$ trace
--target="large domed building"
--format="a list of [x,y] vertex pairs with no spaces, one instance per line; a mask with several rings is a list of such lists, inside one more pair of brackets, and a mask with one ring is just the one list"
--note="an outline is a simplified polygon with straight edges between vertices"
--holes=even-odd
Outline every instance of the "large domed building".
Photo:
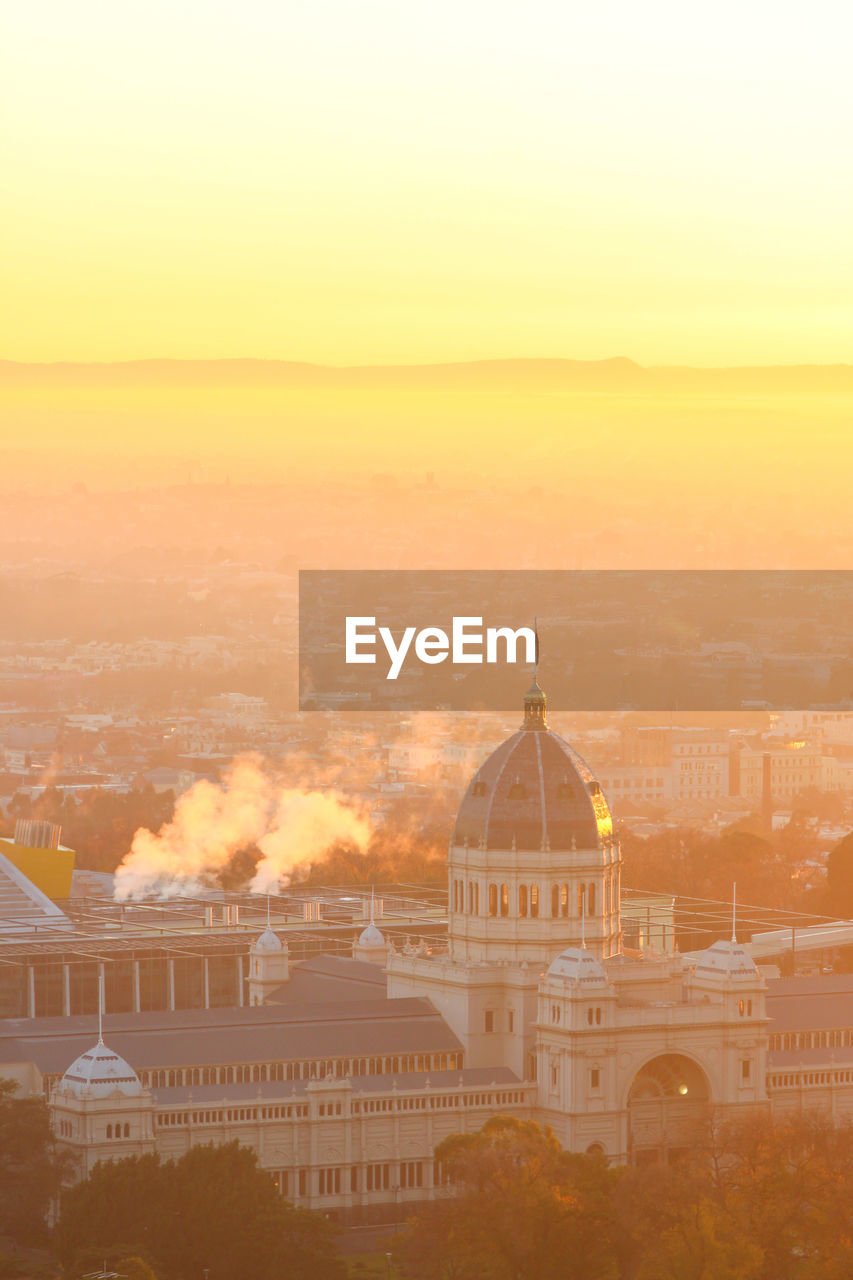
[[536,679],[525,697],[523,725],[494,751],[474,775],[459,808],[449,854],[450,938],[454,958],[547,964],[567,946],[583,944],[603,958],[620,950],[619,897],[621,859],[607,802],[590,768],[565,740],[548,728],[545,695]]
[[[242,972],[246,1006],[117,1019],[110,1031],[123,1055],[79,1039],[62,1064],[76,1057],[51,1094],[56,1136],[79,1156],[84,1173],[98,1160],[154,1150],[175,1159],[196,1142],[240,1141],[253,1147],[283,1194],[302,1205],[358,1222],[385,1222],[441,1192],[433,1161],[434,1146],[449,1134],[474,1131],[497,1112],[548,1123],[567,1150],[598,1150],[616,1162],[666,1159],[691,1142],[708,1106],[727,1111],[768,1106],[766,985],[747,949],[732,938],[693,954],[622,948],[620,921],[620,851],[606,800],[588,764],[548,726],[546,695],[535,680],[525,697],[522,724],[477,769],[461,801],[449,844],[448,944],[395,947],[392,934],[377,927],[371,898],[370,920],[353,942],[352,953],[290,959],[284,932],[268,926],[252,943]],[[780,1099],[794,1097],[781,1072],[775,1072]]]
[[461,801],[449,850],[449,946],[447,956],[392,955],[387,966],[391,996],[428,995],[465,1046],[467,1063],[478,1067],[501,1062],[526,1081],[536,1081],[538,1113],[570,1149],[596,1147],[618,1159],[683,1143],[700,1105],[753,1104],[764,1100],[764,983],[749,954],[735,943],[720,943],[695,957],[623,953],[620,920],[621,855],[607,802],[591,769],[575,750],[548,726],[546,695],[535,678],[524,699],[523,723],[476,771]]

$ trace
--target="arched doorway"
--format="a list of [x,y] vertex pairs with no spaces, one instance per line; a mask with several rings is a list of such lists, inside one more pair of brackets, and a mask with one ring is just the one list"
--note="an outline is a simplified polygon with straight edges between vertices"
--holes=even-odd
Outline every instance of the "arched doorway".
[[635,1076],[628,1095],[629,1151],[632,1163],[665,1163],[674,1160],[695,1145],[706,1117],[711,1098],[707,1078],[699,1065],[691,1059],[679,1054],[665,1054],[650,1060]]

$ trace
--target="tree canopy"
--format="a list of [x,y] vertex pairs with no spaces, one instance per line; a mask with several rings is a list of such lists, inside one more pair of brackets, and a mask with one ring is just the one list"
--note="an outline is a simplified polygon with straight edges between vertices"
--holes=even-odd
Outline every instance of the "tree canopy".
[[269,1175],[258,1168],[255,1153],[235,1142],[220,1146],[195,1146],[175,1163],[150,1155],[97,1165],[87,1180],[65,1191],[56,1237],[59,1254],[65,1266],[74,1269],[82,1256],[135,1255],[149,1263],[159,1280],[197,1280],[207,1269],[210,1280],[232,1280],[240,1275],[265,1280],[340,1280],[346,1274],[337,1256],[334,1230],[321,1215],[299,1209],[280,1197]]
[[563,1153],[552,1133],[535,1124],[502,1117],[491,1119],[478,1133],[446,1139],[435,1152],[450,1182],[447,1197],[425,1208],[396,1244],[395,1257],[402,1274],[412,1280],[662,1280],[848,1280],[853,1273],[853,1129],[815,1114],[772,1119],[763,1110],[735,1123],[711,1117],[696,1147],[676,1164],[609,1169],[601,1156]]
[[16,1098],[17,1085],[13,1081],[0,1079],[0,1234],[17,1243],[26,1244],[39,1241],[45,1236],[47,1215],[51,1202],[58,1197],[60,1187],[69,1167],[68,1158],[57,1154],[50,1125],[47,1107],[44,1098]]

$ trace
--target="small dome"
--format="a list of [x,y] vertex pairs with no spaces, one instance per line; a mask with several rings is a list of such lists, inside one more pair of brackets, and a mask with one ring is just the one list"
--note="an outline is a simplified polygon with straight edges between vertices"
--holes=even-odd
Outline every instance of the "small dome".
[[599,960],[589,951],[584,948],[568,947],[551,964],[547,972],[547,977],[558,977],[574,982],[607,982],[606,974]]
[[358,946],[366,948],[384,948],[386,943],[383,935],[376,925],[371,921],[363,931],[360,936]]
[[255,952],[281,952],[283,949],[283,943],[269,925],[256,940],[253,948]]
[[743,945],[733,941],[721,941],[716,942],[710,947],[698,954],[695,968],[696,974],[704,977],[737,978],[756,978],[758,971],[754,961]]
[[142,1086],[136,1074],[126,1061],[107,1047],[102,1040],[97,1045],[76,1059],[62,1077],[59,1087],[60,1091],[68,1091],[80,1098],[107,1098],[118,1092],[128,1097],[139,1097],[142,1092]]

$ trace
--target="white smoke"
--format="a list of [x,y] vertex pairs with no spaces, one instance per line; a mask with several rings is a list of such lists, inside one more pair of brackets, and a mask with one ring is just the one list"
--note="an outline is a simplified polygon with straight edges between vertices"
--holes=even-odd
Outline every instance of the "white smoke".
[[117,869],[115,879],[115,900],[124,901],[154,896],[170,897],[194,893],[209,886],[216,874],[225,870],[238,852],[254,844],[262,853],[249,889],[263,893],[289,881],[296,866],[325,853],[336,842],[352,843],[363,852],[373,830],[368,817],[337,791],[284,787],[263,772],[254,758],[236,759],[225,775],[221,786],[202,779],[176,801],[174,817],[156,833],[142,827],[134,834],[131,849]]

